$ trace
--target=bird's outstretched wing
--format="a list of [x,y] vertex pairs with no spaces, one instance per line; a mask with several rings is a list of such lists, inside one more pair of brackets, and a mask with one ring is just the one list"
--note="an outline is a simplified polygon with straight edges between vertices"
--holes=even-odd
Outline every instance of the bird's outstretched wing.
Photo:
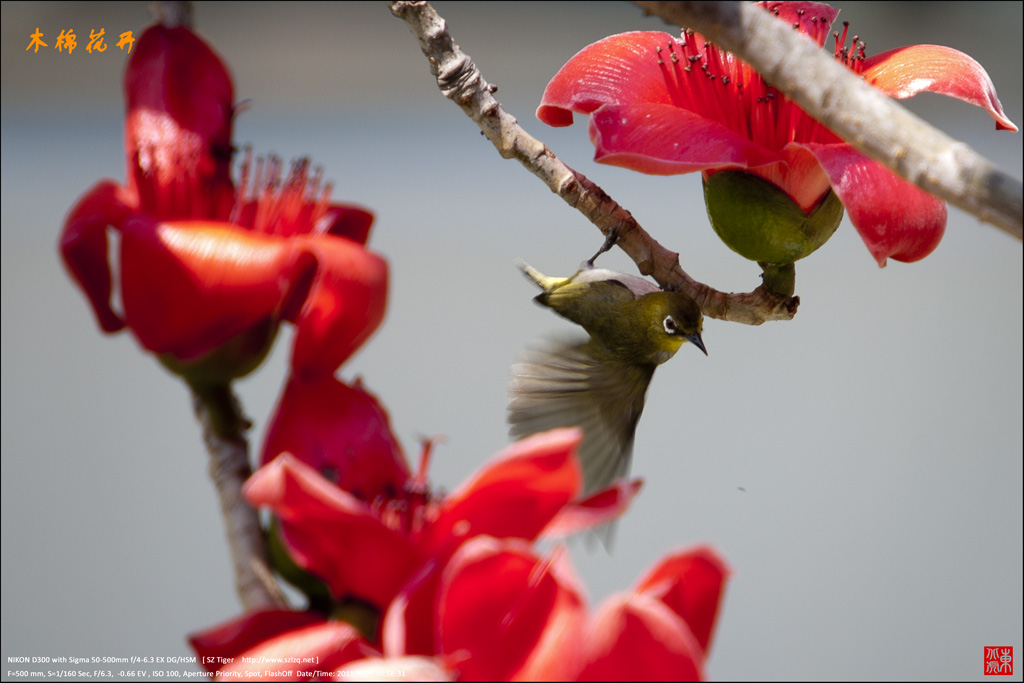
[[594,340],[551,340],[545,339],[527,347],[518,361],[512,366],[509,387],[508,418],[511,438],[517,439],[558,427],[581,427],[585,433],[579,452],[584,478],[584,495],[589,495],[628,473],[636,426],[643,408],[646,390],[655,367],[628,365],[617,361]]

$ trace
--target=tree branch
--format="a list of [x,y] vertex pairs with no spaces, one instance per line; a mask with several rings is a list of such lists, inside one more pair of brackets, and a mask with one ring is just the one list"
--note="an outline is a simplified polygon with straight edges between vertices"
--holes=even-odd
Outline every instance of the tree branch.
[[758,6],[734,1],[660,2],[636,0],[636,5],[674,25],[689,27],[746,61],[768,81],[808,113],[853,146],[882,163],[910,182],[1021,240],[1024,231],[1024,192],[1021,181],[1014,179],[965,144],[936,129],[857,76],[816,45]]
[[793,317],[799,304],[799,297],[777,295],[764,285],[749,293],[738,294],[721,292],[694,280],[680,266],[677,253],[668,250],[647,234],[627,210],[618,204],[594,183],[559,160],[547,146],[527,133],[493,96],[496,88],[487,82],[470,58],[455,44],[444,21],[427,2],[387,2],[392,13],[406,22],[418,40],[443,95],[457,104],[475,122],[504,158],[517,160],[569,204],[581,212],[607,235],[614,228],[619,227],[618,245],[633,259],[642,274],[651,276],[663,287],[685,291],[699,303],[706,316],[755,325],[771,320],[787,320]]
[[191,385],[194,412],[203,430],[203,439],[210,456],[209,473],[217,492],[234,569],[236,589],[245,610],[286,606],[287,602],[277,583],[270,568],[263,534],[256,511],[243,497],[242,486],[252,473],[248,458],[248,444],[244,434],[249,424],[242,414],[236,398],[228,385],[210,387]]

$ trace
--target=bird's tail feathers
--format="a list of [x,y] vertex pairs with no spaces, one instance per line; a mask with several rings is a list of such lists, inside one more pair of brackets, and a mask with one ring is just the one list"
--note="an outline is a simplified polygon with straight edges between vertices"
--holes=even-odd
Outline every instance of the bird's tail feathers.
[[521,259],[516,259],[514,263],[524,274],[530,280],[546,292],[550,292],[555,289],[573,281],[580,271],[570,277],[554,277],[545,275],[531,266]]

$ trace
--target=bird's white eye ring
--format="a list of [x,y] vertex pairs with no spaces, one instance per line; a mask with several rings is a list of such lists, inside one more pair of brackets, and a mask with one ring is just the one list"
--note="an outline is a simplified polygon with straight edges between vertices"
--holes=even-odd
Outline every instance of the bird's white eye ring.
[[664,319],[663,324],[665,332],[671,335],[677,333],[677,327],[676,322],[673,317],[670,315]]

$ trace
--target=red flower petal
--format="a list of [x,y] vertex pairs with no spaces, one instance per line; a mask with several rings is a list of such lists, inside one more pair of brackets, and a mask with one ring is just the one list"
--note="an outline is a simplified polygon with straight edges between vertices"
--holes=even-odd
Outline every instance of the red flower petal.
[[584,48],[568,61],[550,81],[544,92],[536,115],[543,122],[553,126],[566,126],[572,124],[572,112],[590,114],[603,105],[626,103],[673,104],[664,72],[657,63],[657,50],[675,42],[674,38],[663,32],[628,32],[607,37]]
[[438,615],[441,652],[453,661],[465,657],[458,665],[461,680],[562,680],[572,677],[579,668],[578,651],[585,621],[585,609],[574,578],[564,565],[564,548],[546,561],[539,560],[525,543],[480,537],[468,542],[455,554],[446,570],[441,589]]
[[322,230],[319,225],[313,230],[341,237],[345,237],[363,245],[366,244],[374,218],[374,213],[360,207],[352,205],[337,204],[330,206],[327,210],[327,216],[323,219],[325,224]]
[[363,659],[346,665],[338,670],[333,680],[346,680],[363,681],[399,679],[403,681],[454,681],[454,673],[444,667],[442,663],[435,658],[411,656],[407,657],[373,658]]
[[[240,657],[222,667],[218,672],[221,680],[243,679],[274,680],[310,680],[312,671],[327,671],[339,668],[348,663],[379,655],[378,651],[368,644],[355,627],[348,623],[340,621],[323,621],[316,624],[288,631],[260,643],[244,653],[245,657]],[[259,671],[257,676],[248,675]]]
[[632,481],[620,480],[610,487],[579,501],[573,501],[566,505],[543,530],[542,535],[549,537],[564,537],[590,529],[594,529],[615,520],[625,512],[642,486],[642,480],[638,479]]
[[221,669],[231,658],[235,658],[263,642],[293,630],[325,622],[324,616],[311,612],[301,612],[289,610],[267,610],[246,613],[224,624],[190,635],[188,640],[199,657],[199,663],[209,671],[215,672]]
[[234,189],[230,177],[233,88],[230,75],[223,63],[211,49],[187,27],[168,28],[158,25],[146,30],[139,39],[126,67],[124,85],[127,102],[126,143],[129,188],[138,194],[142,211],[167,220],[196,218],[226,220],[234,202]]
[[787,2],[763,1],[757,3],[791,26],[796,25],[800,31],[818,42],[819,46],[823,46],[832,25],[839,13],[838,9],[824,3],[797,1]]
[[420,570],[402,589],[390,604],[382,620],[382,650],[385,656],[394,657],[409,655],[434,655],[437,651],[437,631],[435,619],[438,611],[438,593],[440,586],[442,567],[439,563],[432,561],[425,564]]
[[601,107],[591,115],[590,136],[595,148],[595,159],[603,163],[620,166],[650,174],[679,174],[709,169],[738,168],[752,168],[782,161],[781,156],[734,132],[718,122],[674,105],[640,103]]
[[686,681],[703,679],[703,667],[704,657],[701,648],[685,622],[661,602],[643,594],[634,594],[629,596],[614,596],[605,602],[598,611],[583,641],[586,663],[577,680],[584,681],[659,681]]
[[388,528],[361,502],[324,479],[320,474],[286,452],[256,471],[244,487],[244,493],[250,504],[268,506],[281,519],[281,536],[292,558],[298,566],[314,574],[327,583],[336,597],[354,596],[378,607],[388,604],[422,560],[417,550],[405,536]]
[[107,226],[120,228],[135,207],[136,199],[128,191],[111,181],[107,180],[100,182],[86,193],[71,210],[66,218],[59,244],[64,262],[71,275],[83,290],[90,302],[103,332],[113,333],[121,329],[126,325],[119,315],[111,309],[112,279],[108,259]]
[[1017,126],[1006,117],[991,80],[984,68],[970,56],[952,48],[934,45],[914,45],[890,50],[865,59],[862,74],[867,82],[895,98],[904,99],[925,91],[951,96],[986,109],[996,121],[996,129],[1018,131]]
[[308,273],[314,265],[309,255],[279,240],[240,231],[225,223],[203,222],[158,223],[142,215],[135,215],[125,222],[121,242],[122,292],[126,321],[144,347],[156,353],[169,353],[185,361],[202,355],[254,326],[279,315],[296,287],[308,282]]
[[910,262],[922,259],[936,248],[944,233],[947,215],[946,204],[939,199],[895,175],[880,163],[862,154],[846,144],[825,144],[808,143],[801,145],[816,157],[831,181],[832,188],[844,205],[851,221],[879,265],[884,266],[889,256],[899,261]]
[[293,243],[315,255],[318,265],[316,277],[308,299],[295,321],[297,328],[292,359],[292,370],[303,373],[331,374],[372,335],[383,319],[387,301],[387,262],[348,239],[320,235],[294,238]]
[[292,376],[285,387],[268,430],[261,460],[264,465],[283,452],[288,452],[355,497],[371,503],[378,495],[393,499],[398,491],[402,491],[409,478],[409,471],[402,450],[391,432],[387,414],[374,397],[362,389],[361,385],[350,387],[327,375],[307,378]]
[[[702,81],[681,76],[672,57],[683,53],[680,42],[665,32],[635,31],[609,36],[582,49],[559,70],[546,87],[536,114],[541,121],[553,126],[566,126],[572,124],[572,112],[590,114],[606,104],[661,104],[700,112],[715,120],[709,113],[717,108],[704,95],[717,96],[712,92],[706,92]],[[772,3],[761,3],[780,18],[814,39],[822,45],[839,10],[821,3],[807,2]],[[702,53],[705,41],[701,34],[687,34],[685,39],[695,53]],[[740,71],[747,74],[742,80],[751,80],[757,76],[747,64],[737,61]],[[679,99],[688,92],[691,107]]]
[[795,145],[786,145],[780,153],[781,162],[749,169],[750,172],[771,182],[788,194],[805,213],[809,214],[816,206],[830,187],[830,180],[821,167],[817,159],[803,147]]
[[704,652],[709,650],[725,581],[731,572],[722,558],[710,546],[701,546],[665,557],[637,583],[635,590],[658,599],[671,609],[686,622]]
[[436,555],[467,537],[484,534],[500,538],[518,538],[533,540],[568,502],[577,496],[581,489],[582,475],[575,453],[582,438],[580,429],[558,429],[536,435],[512,444],[492,459],[475,475],[461,485],[444,500],[435,522],[426,529],[423,546]]

